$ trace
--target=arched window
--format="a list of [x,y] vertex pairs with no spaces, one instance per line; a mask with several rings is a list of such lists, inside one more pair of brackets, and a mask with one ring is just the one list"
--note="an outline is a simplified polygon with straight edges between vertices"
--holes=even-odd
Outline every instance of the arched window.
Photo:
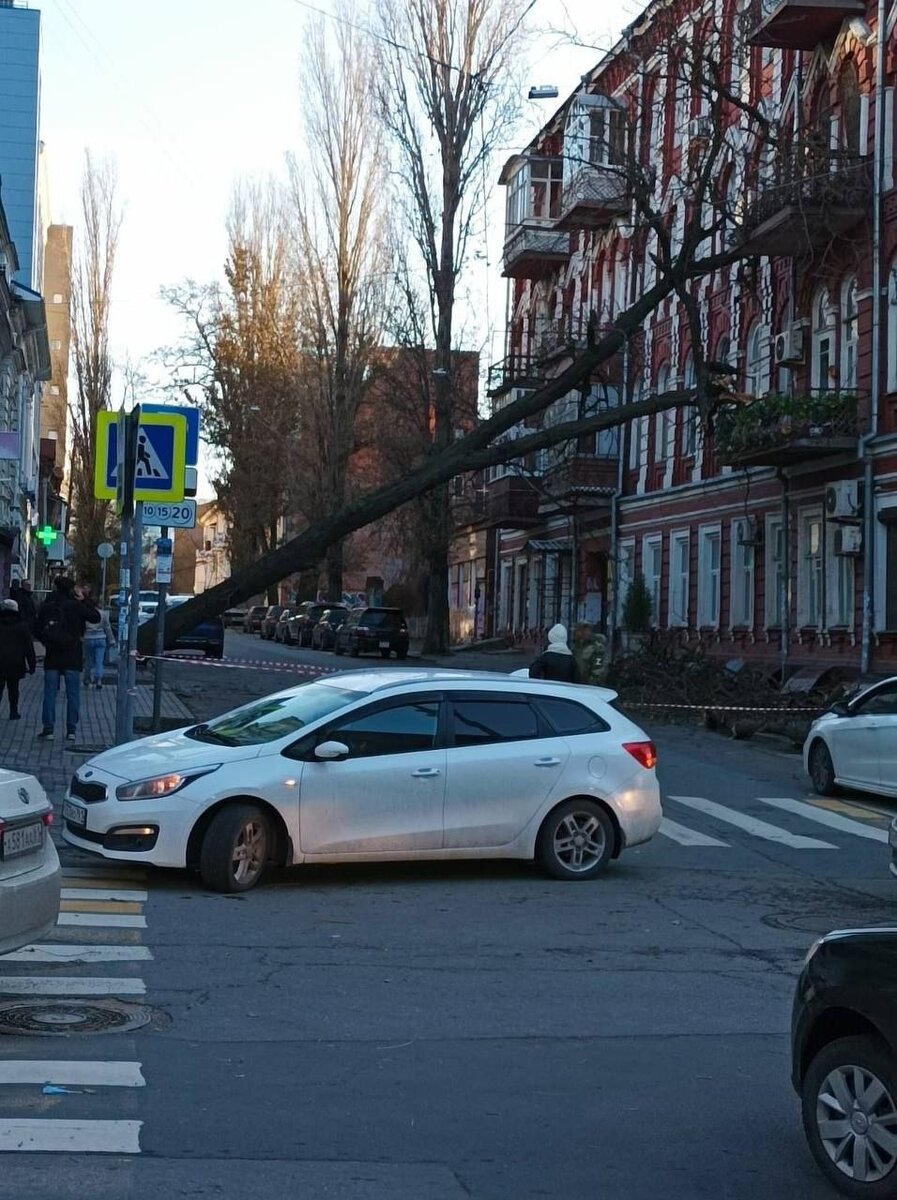
[[812,316],[811,388],[815,391],[826,391],[831,388],[835,366],[835,315],[831,305],[828,290],[824,287],[818,290],[814,298]]
[[852,60],[845,65],[840,78],[839,95],[841,114],[841,142],[844,149],[851,155],[859,155],[866,149],[860,145],[861,121],[861,113],[859,79],[856,65]]
[[764,364],[763,359],[763,329],[759,322],[755,322],[751,327],[747,336],[745,359],[745,391],[749,396],[759,397],[763,391]]
[[[654,462],[666,462],[669,458],[671,449],[670,442],[670,432],[672,427],[670,419],[671,414],[669,409],[655,413]],[[657,375],[656,390],[657,395],[661,395],[669,389],[670,368],[667,363],[659,368]]]
[[[690,405],[683,409],[682,455],[688,458],[695,456],[697,440],[697,424],[698,410],[696,406]],[[686,357],[683,369],[683,390],[693,389],[696,385],[696,379],[693,354],[690,350]]]
[[856,276],[850,276],[843,283],[841,293],[841,336],[840,381],[842,389],[851,390],[857,389],[858,379],[858,309]]

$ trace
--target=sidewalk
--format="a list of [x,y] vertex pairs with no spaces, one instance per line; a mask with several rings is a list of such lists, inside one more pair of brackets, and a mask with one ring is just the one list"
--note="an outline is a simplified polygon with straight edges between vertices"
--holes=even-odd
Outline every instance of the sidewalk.
[[[65,741],[65,693],[63,684],[58,695],[56,736],[52,742],[36,741],[36,735],[41,731],[41,711],[43,691],[43,672],[40,666],[35,674],[22,680],[20,705],[21,721],[8,720],[8,704],[5,695],[0,706],[0,767],[30,773],[39,779],[56,806],[61,802],[64,789],[74,770],[86,759],[113,745],[118,688],[115,684],[106,684],[101,690],[81,688],[81,712],[76,743]],[[162,712],[164,717],[182,719],[185,724],[192,722],[191,713],[169,689],[163,687]],[[152,712],[152,686],[138,685],[135,698],[135,715],[149,717]]]

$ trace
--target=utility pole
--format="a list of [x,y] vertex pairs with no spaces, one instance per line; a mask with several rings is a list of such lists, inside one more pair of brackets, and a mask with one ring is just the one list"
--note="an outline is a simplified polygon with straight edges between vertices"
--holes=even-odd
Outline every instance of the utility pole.
[[[120,563],[119,574],[118,662],[115,743],[120,744],[131,740],[133,729],[133,696],[129,707],[127,699],[130,683],[131,658],[130,651],[130,619],[132,611],[137,618],[132,575],[132,552],[134,504],[133,500],[139,408],[129,414],[119,410],[117,425],[116,509],[121,519]],[[127,611],[129,619],[127,626],[124,619]],[[139,589],[139,563],[137,574]],[[136,649],[136,629],[134,643]]]

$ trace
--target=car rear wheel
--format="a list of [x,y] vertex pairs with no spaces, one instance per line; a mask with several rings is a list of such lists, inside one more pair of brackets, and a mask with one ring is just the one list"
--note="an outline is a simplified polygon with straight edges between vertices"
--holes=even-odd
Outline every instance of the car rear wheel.
[[811,747],[808,758],[808,765],[810,777],[815,790],[819,794],[825,796],[831,796],[837,793],[834,768],[830,752],[824,742],[816,740]]
[[200,856],[200,873],[204,884],[216,892],[231,893],[246,891],[253,887],[261,877],[268,859],[272,842],[270,822],[264,812],[255,806],[242,804],[225,807],[215,815],[204,836]]
[[856,1036],[837,1040],[824,1047],[811,1062],[804,1078],[801,1095],[803,1124],[809,1146],[820,1169],[841,1193],[859,1200],[893,1200],[897,1195],[897,1063],[883,1044],[874,1036]]
[[340,656],[344,655],[344,649],[340,642],[336,641],[334,644],[334,651],[335,655]]
[[356,657],[360,656],[361,652],[359,644],[357,640],[352,640],[354,641],[350,641],[349,647],[349,651],[351,656]]
[[536,857],[546,871],[556,879],[579,880],[592,878],[605,867],[612,854],[614,845],[614,830],[610,819],[602,807],[589,799],[574,799],[561,804],[546,817],[538,836],[536,848]]

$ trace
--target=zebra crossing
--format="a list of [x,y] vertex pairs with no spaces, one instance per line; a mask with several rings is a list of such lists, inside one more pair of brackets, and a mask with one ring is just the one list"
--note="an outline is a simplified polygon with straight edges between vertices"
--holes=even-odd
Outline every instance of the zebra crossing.
[[[0,1063],[0,1153],[139,1154],[142,1121],[134,1116],[135,1103],[122,1103],[122,1095],[133,1096],[147,1084],[139,1061],[83,1057],[52,1059],[45,1057],[49,1046],[89,1053],[92,1043],[89,1035],[78,1035],[76,1023],[65,1041],[4,1033],[6,1057]],[[64,1008],[112,999],[139,1003],[147,989],[138,972],[153,956],[142,940],[145,927],[145,871],[127,869],[105,876],[92,869],[64,868],[58,926],[48,942],[30,945],[0,958],[0,1008],[35,999]]]
[[[664,814],[659,830],[660,836],[681,846],[728,849],[733,848],[731,829],[757,840],[796,850],[836,851],[852,843],[831,840],[831,830],[852,838],[887,844],[886,817],[873,811],[846,804],[829,806],[788,797],[753,796],[746,804],[751,811],[704,797],[668,793],[664,798]],[[797,819],[790,828],[768,820],[764,806],[772,811],[770,816],[782,813]],[[690,823],[697,818],[699,828]]]

